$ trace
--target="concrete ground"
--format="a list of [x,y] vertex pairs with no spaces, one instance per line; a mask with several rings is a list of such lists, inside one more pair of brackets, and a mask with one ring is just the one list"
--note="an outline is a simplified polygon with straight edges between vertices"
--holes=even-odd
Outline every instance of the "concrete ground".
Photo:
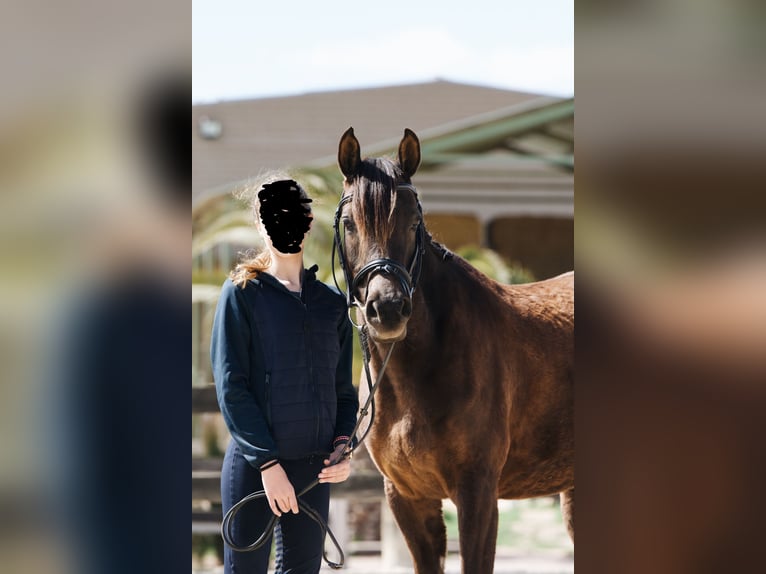
[[[572,556],[526,557],[499,554],[496,556],[494,574],[574,574],[574,565]],[[383,568],[381,561],[379,556],[350,556],[347,561],[346,566],[343,570],[335,571],[324,565],[320,572],[324,574],[331,572],[341,572],[347,574],[411,574],[415,571],[411,568]],[[460,569],[459,555],[450,555],[447,559],[445,570],[446,574],[460,574]]]
[[[499,501],[500,511],[516,510],[516,519],[500,527],[505,531],[500,537],[495,560],[494,574],[574,574],[574,547],[564,528],[558,507],[548,498],[522,501]],[[320,573],[339,572],[343,574],[413,574],[412,566],[385,566],[380,554],[352,554],[347,556],[345,568],[336,572],[324,563]],[[461,574],[457,540],[449,536],[448,545],[449,551],[445,570],[445,574]],[[208,564],[197,564],[192,569],[192,574],[223,574],[223,569],[213,556]],[[392,555],[401,557],[400,564],[410,564],[409,556],[405,546]],[[445,513],[455,513],[454,505],[445,501]],[[350,554],[352,544],[347,544],[345,550]],[[334,552],[330,549],[330,559],[336,558]]]
[[[574,574],[574,565],[572,556],[546,557],[526,557],[497,554],[495,562],[494,574]],[[356,555],[348,558],[345,567],[341,570],[333,570],[325,564],[320,571],[323,574],[338,572],[342,574],[411,574],[415,571],[411,568],[401,567],[387,568],[383,567],[380,556],[364,556]],[[459,574],[461,570],[459,556],[451,555],[447,558],[445,572],[447,574]],[[197,572],[205,572],[211,574],[223,574],[223,566],[218,566],[207,570],[197,570]]]

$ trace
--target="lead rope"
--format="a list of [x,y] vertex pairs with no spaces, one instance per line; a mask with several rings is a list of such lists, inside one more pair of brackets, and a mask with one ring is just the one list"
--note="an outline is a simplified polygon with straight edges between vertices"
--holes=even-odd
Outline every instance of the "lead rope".
[[[369,433],[374,422],[375,411],[374,394],[384,374],[393,350],[395,343],[390,346],[374,384],[369,370],[370,352],[368,338],[366,331],[363,327],[358,329],[363,355],[363,363],[369,394],[367,400],[362,408],[354,428],[350,434],[351,438],[338,459],[329,466],[335,465],[348,458],[358,449]],[[264,531],[258,539],[249,545],[241,546],[234,542],[233,527],[233,521],[242,508],[254,501],[266,497],[265,490],[260,490],[246,496],[229,509],[222,521],[221,532],[223,538],[232,550],[243,552],[253,551],[263,546],[271,537],[278,521],[278,516],[272,515]],[[299,509],[317,523],[325,536],[329,536],[340,557],[338,562],[331,561],[323,548],[323,558],[331,569],[341,569],[345,562],[345,556],[339,543],[331,530],[320,514],[307,503],[301,500],[302,496],[320,483],[316,478],[296,495]],[[354,438],[369,411],[371,415],[370,423],[361,438],[353,445]]]

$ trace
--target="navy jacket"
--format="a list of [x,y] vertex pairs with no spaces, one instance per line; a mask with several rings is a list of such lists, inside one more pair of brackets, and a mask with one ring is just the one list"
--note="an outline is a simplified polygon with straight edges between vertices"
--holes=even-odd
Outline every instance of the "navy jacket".
[[335,438],[350,435],[356,422],[358,398],[352,383],[352,330],[346,311],[345,299],[339,292],[316,279],[316,265],[304,273],[302,298],[290,291],[269,274],[262,273],[241,289],[228,280],[224,283],[216,311],[211,340],[211,360],[219,406],[230,432],[251,465],[258,467],[273,459],[296,459],[316,454],[324,456],[331,452]]

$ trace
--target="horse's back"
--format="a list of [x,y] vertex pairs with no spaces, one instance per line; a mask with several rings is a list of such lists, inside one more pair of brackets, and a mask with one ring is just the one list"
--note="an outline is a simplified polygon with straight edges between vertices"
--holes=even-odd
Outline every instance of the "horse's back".
[[572,270],[560,274],[551,278],[539,282],[556,281],[566,282],[573,287],[574,285],[574,271]]
[[538,289],[553,292],[560,292],[564,294],[570,293],[573,298],[574,288],[574,271],[569,271],[550,278],[535,282],[521,285],[525,285],[533,289]]
[[537,282],[504,286],[504,297],[507,303],[515,310],[517,314],[524,317],[529,322],[545,325],[569,333],[573,330],[574,322],[574,272],[570,271],[557,276]]

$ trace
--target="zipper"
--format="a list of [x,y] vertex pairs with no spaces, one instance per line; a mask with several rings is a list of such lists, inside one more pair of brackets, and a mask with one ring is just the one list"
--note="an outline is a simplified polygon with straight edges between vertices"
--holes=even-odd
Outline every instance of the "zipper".
[[308,297],[306,291],[307,286],[304,282],[303,289],[304,300],[302,302],[304,309],[304,320],[303,324],[304,330],[304,337],[307,353],[308,373],[312,391],[315,414],[315,451],[319,452],[320,422],[320,411],[318,391],[314,377],[313,360],[313,348],[311,340],[311,332],[308,305]]
[[266,419],[267,424],[270,430],[272,427],[272,418],[271,395],[271,386],[270,379],[271,375],[270,372],[266,372],[265,377],[265,387]]

